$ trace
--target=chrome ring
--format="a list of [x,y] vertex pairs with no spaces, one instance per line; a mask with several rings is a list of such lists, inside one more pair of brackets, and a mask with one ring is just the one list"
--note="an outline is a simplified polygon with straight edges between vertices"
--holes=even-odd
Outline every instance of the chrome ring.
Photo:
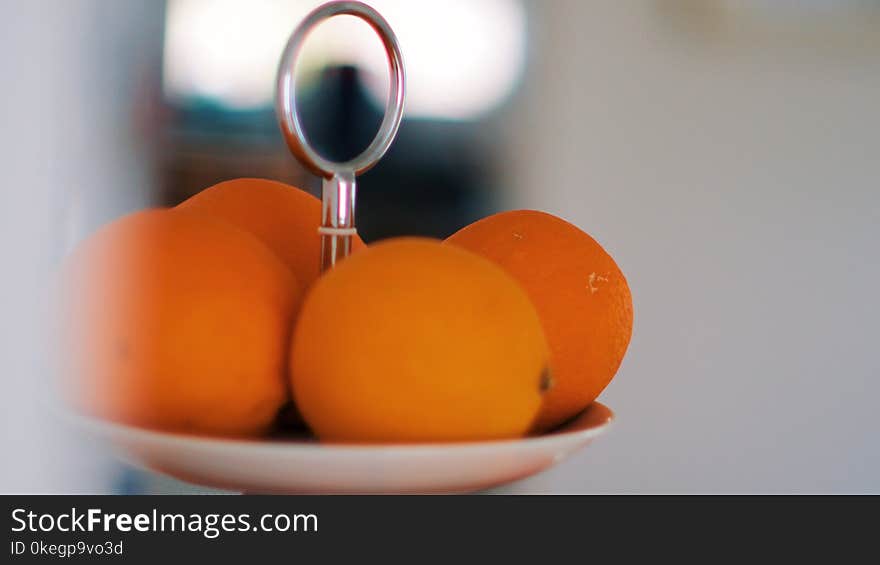
[[[357,175],[371,169],[389,148],[397,132],[403,115],[405,96],[405,75],[403,59],[397,39],[387,21],[371,7],[357,1],[343,1],[325,4],[312,11],[293,32],[282,55],[277,77],[276,112],[285,141],[294,155],[303,165],[316,174],[328,179],[341,172],[352,172]],[[378,132],[367,148],[359,155],[348,161],[340,163],[328,160],[320,155],[310,146],[296,108],[295,66],[297,57],[306,38],[313,28],[325,20],[338,15],[352,15],[364,20],[376,31],[383,43],[389,63],[390,86],[383,119]]]

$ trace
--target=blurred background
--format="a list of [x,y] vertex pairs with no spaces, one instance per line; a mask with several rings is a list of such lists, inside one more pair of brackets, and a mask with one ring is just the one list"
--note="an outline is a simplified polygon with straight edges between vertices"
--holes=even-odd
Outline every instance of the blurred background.
[[[880,492],[880,345],[880,111],[880,2],[865,0],[414,1],[373,0],[400,37],[409,75],[408,109],[397,141],[380,165],[359,180],[358,225],[367,242],[405,233],[445,237],[478,217],[509,208],[536,208],[560,215],[593,235],[616,258],[634,291],[635,329],[628,356],[602,398],[619,417],[611,433],[558,468],[500,490],[507,493]],[[0,9],[0,70],[4,79],[0,147],[4,178],[0,247],[4,258],[0,322],[1,492],[189,492],[194,488],[127,467],[50,415],[49,291],[58,262],[77,240],[112,218],[147,205],[172,205],[221,180],[248,175],[282,180],[318,193],[319,182],[300,167],[283,145],[271,105],[277,60],[289,32],[317,2],[306,0],[173,0],[149,2],[76,1],[5,2]],[[314,143],[330,157],[352,156],[369,142],[380,120],[387,73],[380,44],[366,25],[339,17],[311,36],[300,66],[301,110]]]

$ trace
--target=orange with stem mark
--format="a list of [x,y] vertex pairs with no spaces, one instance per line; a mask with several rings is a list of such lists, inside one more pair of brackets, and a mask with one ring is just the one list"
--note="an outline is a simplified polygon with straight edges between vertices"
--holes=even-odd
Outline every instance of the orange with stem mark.
[[555,386],[546,396],[536,426],[536,430],[545,430],[556,426],[575,415],[596,398],[614,377],[621,363],[631,338],[633,321],[632,299],[626,279],[614,260],[593,238],[575,226],[557,217],[539,211],[521,210],[496,214],[467,226],[446,240],[450,244],[468,249],[493,261],[519,281],[537,308],[551,351],[551,365]]
[[520,286],[501,269],[475,254],[425,238],[401,238],[382,241],[343,261],[318,280],[305,300],[293,338],[291,364],[294,398],[307,423],[322,440],[341,442],[419,442],[458,441],[517,437],[527,432],[539,410],[542,396],[548,386],[547,347],[535,309]]

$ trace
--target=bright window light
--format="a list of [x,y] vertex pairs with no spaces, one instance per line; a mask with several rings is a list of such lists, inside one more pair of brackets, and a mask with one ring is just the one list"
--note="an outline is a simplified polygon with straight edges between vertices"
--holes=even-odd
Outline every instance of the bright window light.
[[[526,40],[525,15],[520,0],[446,0],[442,2],[414,0],[375,0],[368,2],[387,18],[400,40],[408,75],[407,116],[462,120],[477,118],[498,106],[515,89],[524,68]],[[165,39],[164,86],[167,97],[176,101],[198,98],[210,99],[233,109],[254,109],[272,104],[276,66],[285,43],[294,26],[321,1],[304,0],[169,0]],[[309,73],[330,64],[354,64],[363,70],[370,95],[382,106],[386,92],[387,64],[378,38],[366,24],[352,17],[339,17],[319,27],[307,41],[300,63],[301,73]]]

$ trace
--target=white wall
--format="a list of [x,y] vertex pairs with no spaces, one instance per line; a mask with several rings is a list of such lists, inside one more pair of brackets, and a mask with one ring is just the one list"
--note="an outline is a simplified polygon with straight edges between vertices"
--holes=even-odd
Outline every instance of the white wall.
[[560,492],[880,492],[880,298],[880,27],[876,12],[836,21],[831,13],[803,23],[789,20],[797,11],[777,13],[778,22],[742,24],[706,7],[694,18],[677,18],[676,9],[688,11],[701,2],[535,2],[533,58],[524,92],[509,115],[509,135],[501,161],[509,164],[508,179],[516,191],[508,206],[543,208],[577,223],[604,244],[626,273],[634,295],[635,329],[629,353],[617,377],[600,398],[618,412],[617,426],[590,448],[556,470],[519,484],[512,490]]
[[144,101],[134,96],[138,78],[158,54],[161,43],[162,3],[120,3],[85,0],[67,2],[43,1],[5,3],[0,10],[0,71],[4,77],[0,105],[0,161],[3,178],[0,236],[3,270],[0,280],[0,456],[0,492],[101,492],[112,488],[115,467],[104,452],[56,417],[50,404],[52,354],[48,332],[50,286],[60,256],[73,239],[101,221],[145,204],[149,199],[149,164],[144,157],[132,107]]

